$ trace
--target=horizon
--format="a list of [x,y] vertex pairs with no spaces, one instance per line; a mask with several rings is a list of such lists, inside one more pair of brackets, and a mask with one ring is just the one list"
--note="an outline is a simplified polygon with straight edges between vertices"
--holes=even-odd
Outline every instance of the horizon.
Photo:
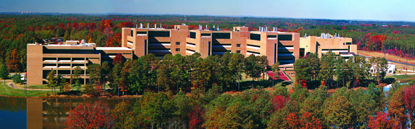
[[322,0],[308,1],[304,0],[296,1],[273,1],[267,0],[259,2],[244,0],[237,0],[221,1],[217,0],[209,1],[195,1],[183,0],[177,1],[155,0],[122,0],[118,1],[112,0],[106,0],[100,1],[96,0],[84,1],[79,0],[67,1],[58,1],[48,0],[38,1],[22,0],[20,1],[6,0],[0,6],[0,12],[4,13],[23,12],[50,13],[75,14],[125,14],[134,15],[138,14],[145,15],[176,15],[199,16],[245,17],[274,18],[309,19],[344,20],[369,21],[383,21],[406,22],[415,22],[415,16],[411,14],[415,9],[410,6],[413,2],[408,0],[392,1],[381,0],[379,1],[372,0],[362,1],[357,0],[341,1],[328,1]]

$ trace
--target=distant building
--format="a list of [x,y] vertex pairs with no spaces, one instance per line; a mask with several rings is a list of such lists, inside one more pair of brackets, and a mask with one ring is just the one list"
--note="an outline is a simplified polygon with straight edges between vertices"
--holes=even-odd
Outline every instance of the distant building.
[[341,53],[357,53],[357,45],[352,43],[352,38],[342,37],[341,37],[337,34],[334,35],[334,36],[327,33],[322,33],[320,37],[314,36],[308,36],[300,38],[300,50],[301,56],[304,56],[307,52],[315,53],[320,57],[325,53],[329,52],[330,50],[338,55]]

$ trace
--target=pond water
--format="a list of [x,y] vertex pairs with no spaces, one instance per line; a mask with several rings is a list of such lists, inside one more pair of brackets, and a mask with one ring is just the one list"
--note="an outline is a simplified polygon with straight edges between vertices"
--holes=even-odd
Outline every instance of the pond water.
[[68,116],[70,110],[71,110],[80,104],[86,102],[91,103],[102,100],[105,103],[110,106],[111,110],[114,106],[120,102],[125,101],[133,105],[138,99],[109,99],[87,98],[30,98],[8,97],[0,97],[0,128],[5,129],[26,129],[24,128],[32,129],[30,128],[37,129],[41,128],[52,129],[59,129],[67,127],[64,124],[64,123]]

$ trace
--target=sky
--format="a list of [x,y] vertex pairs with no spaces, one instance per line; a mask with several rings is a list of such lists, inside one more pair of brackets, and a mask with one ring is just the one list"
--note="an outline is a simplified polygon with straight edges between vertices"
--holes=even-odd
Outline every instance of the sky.
[[327,19],[362,20],[393,21],[415,21],[415,1],[411,0],[0,0],[0,12],[26,12],[30,11],[44,13],[56,12],[61,13],[77,13],[100,14],[115,13],[138,14],[171,14],[194,15],[238,16],[267,17],[302,18]]

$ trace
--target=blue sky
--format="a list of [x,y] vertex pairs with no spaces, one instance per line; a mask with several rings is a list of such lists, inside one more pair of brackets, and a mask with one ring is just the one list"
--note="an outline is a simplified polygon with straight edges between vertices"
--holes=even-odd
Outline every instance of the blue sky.
[[0,12],[19,12],[23,11],[42,12],[77,13],[118,13],[141,14],[173,14],[196,15],[214,15],[237,16],[272,17],[303,18],[341,19],[360,20],[373,20],[396,21],[415,21],[415,1],[411,0],[260,0],[173,0],[0,0]]

